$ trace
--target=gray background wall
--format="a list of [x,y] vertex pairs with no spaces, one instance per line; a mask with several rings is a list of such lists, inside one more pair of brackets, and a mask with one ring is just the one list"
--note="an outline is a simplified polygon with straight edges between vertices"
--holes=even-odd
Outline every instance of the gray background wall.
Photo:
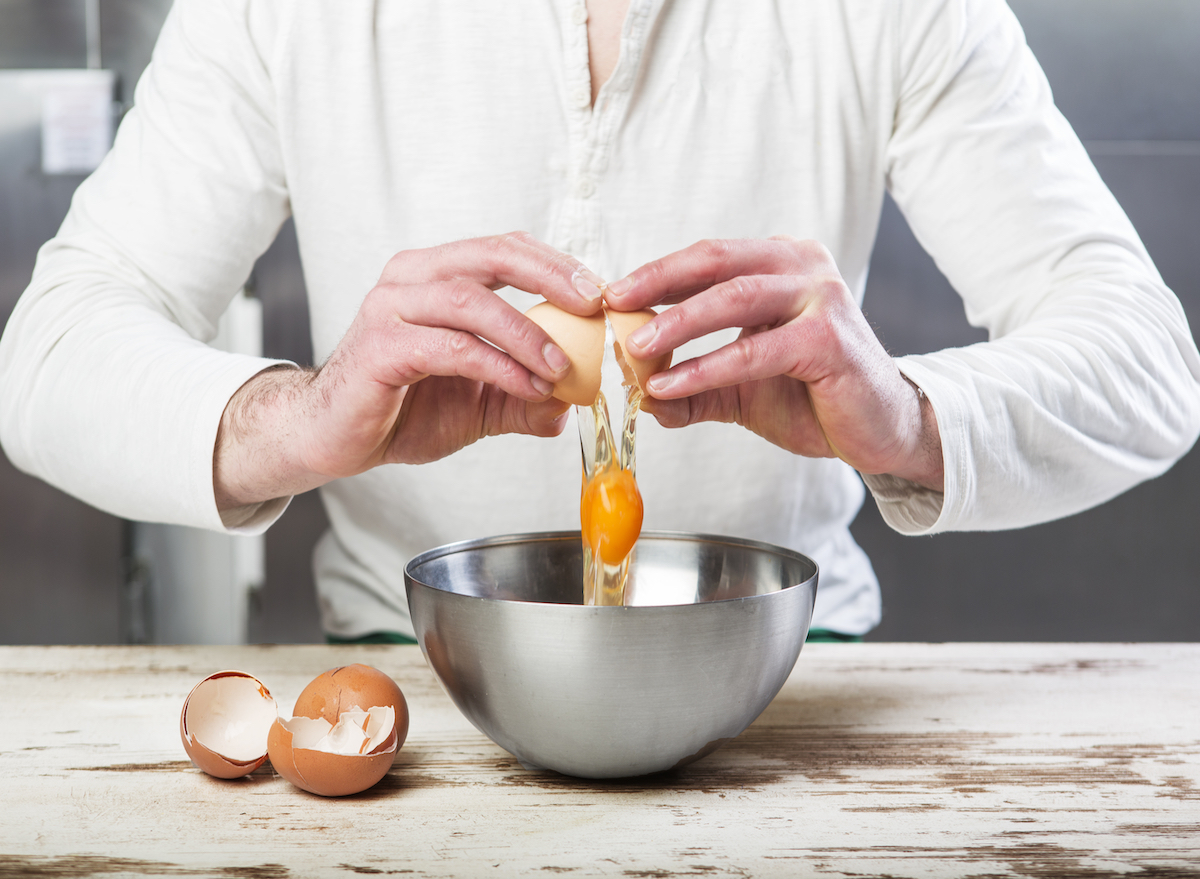
[[[869,501],[853,532],[872,557],[884,589],[885,617],[872,640],[1197,640],[1200,636],[1200,540],[1196,540],[1196,498],[1200,493],[1200,452],[1193,451],[1166,475],[1086,514],[1018,532],[903,538],[886,528]],[[1194,0],[1011,0],[1064,112],[1075,126],[1100,171],[1137,226],[1164,276],[1183,302],[1194,327],[1200,316],[1200,62],[1200,4]],[[110,643],[122,640],[123,524],[17,472],[0,459],[0,643]],[[914,241],[896,207],[888,202],[881,225],[864,310],[893,354],[915,353],[978,341],[984,335],[966,324],[957,296]],[[326,520],[317,496],[299,496],[267,537],[267,582],[252,613],[251,638],[263,641],[319,641],[308,555]],[[54,233],[77,179],[40,177],[36,156],[1,157],[0,169],[26,197],[0,204],[0,323],[29,278],[36,244]],[[0,68],[84,66],[84,0],[0,0]],[[288,227],[261,261],[252,280],[266,312],[265,353],[309,363],[311,351],[295,242]],[[119,71],[127,100],[169,0],[100,0],[103,64]]]

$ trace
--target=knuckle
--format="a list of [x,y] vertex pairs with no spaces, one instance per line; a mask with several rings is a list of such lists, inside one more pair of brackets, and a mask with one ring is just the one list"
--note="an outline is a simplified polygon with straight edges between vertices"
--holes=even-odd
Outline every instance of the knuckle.
[[859,309],[848,286],[840,276],[835,274],[823,274],[811,280],[811,287],[813,298],[822,304],[821,312],[827,315],[831,321],[835,315],[850,310],[857,312]]
[[465,279],[456,279],[445,284],[442,297],[445,305],[456,312],[468,312],[474,307],[476,296],[476,285]]
[[390,257],[385,265],[384,276],[389,277],[403,276],[406,272],[409,265],[413,259],[413,251],[409,250],[404,250],[396,253]]
[[502,245],[511,248],[519,246],[526,246],[536,242],[535,237],[527,231],[523,230],[515,230],[496,236],[502,244]]
[[810,331],[812,337],[820,348],[839,359],[845,357],[848,353],[848,340],[842,328],[842,322],[834,311],[830,309],[820,309],[813,316],[813,320]]
[[569,276],[584,268],[582,264],[575,258],[568,254],[557,251],[548,255],[548,266],[550,274],[557,274],[561,273]]
[[787,271],[794,273],[808,273],[821,266],[833,266],[833,260],[830,251],[819,241],[812,239],[790,239],[776,239],[781,242],[783,249],[779,256],[783,263],[783,268]]
[[512,246],[511,232],[506,234],[490,236],[483,238],[479,242],[485,254],[489,261],[494,262],[500,259]]
[[474,336],[464,331],[455,331],[450,333],[445,344],[447,354],[454,363],[461,363],[471,358],[475,354]]
[[803,243],[802,255],[808,265],[824,268],[826,272],[837,273],[836,263],[833,255],[826,245],[819,241],[806,239]]
[[665,261],[662,259],[656,259],[644,265],[638,272],[641,282],[648,285],[653,288],[658,288],[664,286],[667,281],[667,270]]
[[732,243],[725,239],[704,239],[696,244],[698,254],[708,261],[719,263],[725,261],[730,257],[732,249]]
[[527,249],[535,240],[531,234],[522,230],[515,230],[509,232],[496,235],[483,239],[493,269],[499,269],[510,264],[515,255]]
[[551,340],[548,333],[531,320],[521,315],[514,315],[512,321],[506,323],[505,329],[511,338],[513,344],[530,350],[540,350],[545,343]]
[[483,258],[488,270],[494,274],[499,272],[511,262],[513,254],[519,250],[521,245],[521,232],[510,232],[485,237],[479,240],[483,253]]
[[738,375],[741,382],[748,382],[757,377],[756,368],[759,360],[755,346],[750,339],[740,339],[731,346],[730,353],[731,361]]
[[385,302],[393,296],[397,288],[392,284],[381,281],[368,292],[358,310],[366,316],[370,316],[385,306]]
[[722,307],[737,309],[753,297],[754,287],[752,281],[744,276],[737,276],[720,285],[713,291]]

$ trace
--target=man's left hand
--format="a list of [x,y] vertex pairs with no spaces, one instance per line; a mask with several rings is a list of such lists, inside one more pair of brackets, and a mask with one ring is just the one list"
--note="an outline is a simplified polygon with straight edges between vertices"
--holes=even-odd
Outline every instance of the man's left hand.
[[930,402],[904,377],[872,331],[827,249],[818,243],[781,237],[768,240],[707,240],[647,264],[610,286],[605,301],[616,310],[633,310],[661,304],[674,304],[627,339],[627,347],[635,357],[649,358],[710,333],[735,326],[742,331],[737,340],[713,352],[680,363],[648,380],[645,406],[665,427],[680,427],[700,421],[736,422],[793,453],[814,457],[840,457],[864,474],[891,474],[939,491],[943,489],[943,462],[937,422]]

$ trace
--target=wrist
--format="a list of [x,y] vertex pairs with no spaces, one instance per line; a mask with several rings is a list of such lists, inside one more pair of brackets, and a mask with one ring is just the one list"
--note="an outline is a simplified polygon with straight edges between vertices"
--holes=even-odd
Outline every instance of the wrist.
[[922,389],[907,376],[903,375],[904,381],[911,390],[915,404],[913,420],[911,451],[905,466],[894,471],[890,474],[937,492],[944,492],[944,461],[939,427],[932,403]]
[[220,422],[213,453],[213,487],[218,510],[224,512],[235,508],[301,493],[325,483],[328,478],[306,467],[298,451],[304,447],[298,431],[311,393],[315,371],[289,366],[276,366],[259,373],[244,384],[228,401]]

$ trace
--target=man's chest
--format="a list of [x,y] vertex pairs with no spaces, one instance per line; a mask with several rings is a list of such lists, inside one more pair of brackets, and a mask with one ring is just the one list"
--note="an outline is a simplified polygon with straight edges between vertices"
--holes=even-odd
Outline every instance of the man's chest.
[[[891,63],[880,55],[883,26],[863,19],[852,34],[840,18],[820,11],[842,9],[830,0],[808,4],[745,3],[731,0],[663,4],[662,0],[630,0],[618,35],[619,55],[593,104],[588,10],[582,0],[536,0],[510,5],[486,3],[378,3],[326,12],[326,3],[300,7],[273,65],[289,186],[302,245],[322,258],[306,260],[311,282],[320,283],[320,265],[338,263],[328,282],[367,290],[384,261],[398,249],[523,228],[605,273],[621,272],[703,237],[749,237],[781,233],[820,238],[845,259],[850,276],[867,257],[883,192],[884,152],[892,118]],[[346,262],[361,266],[362,279],[346,284]]]

